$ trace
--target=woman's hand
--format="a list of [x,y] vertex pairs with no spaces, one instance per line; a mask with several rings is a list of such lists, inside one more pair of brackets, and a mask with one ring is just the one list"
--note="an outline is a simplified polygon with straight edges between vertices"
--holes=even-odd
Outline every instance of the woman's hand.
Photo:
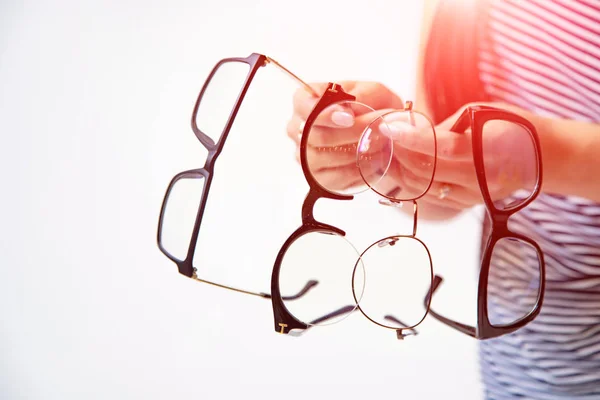
[[[455,215],[463,210],[483,202],[482,192],[476,175],[471,134],[470,130],[458,133],[449,130],[464,110],[463,108],[435,127],[437,142],[437,164],[434,178],[429,190],[419,202],[428,208],[426,212],[435,214],[437,218]],[[484,124],[482,140],[485,176],[487,181],[487,189],[493,201],[505,199],[518,190],[525,189],[531,192],[537,180],[536,158],[532,138],[525,129],[519,125],[504,121],[490,121]],[[422,166],[434,163],[434,152],[430,142],[405,124],[392,121],[388,123],[394,142],[394,155],[393,166],[388,172],[388,178],[398,182],[399,187],[408,194],[423,192],[416,189],[427,185],[431,177],[430,170]],[[433,216],[425,215],[428,219]]]
[[[339,191],[365,183],[356,164],[357,144],[365,128],[381,114],[405,108],[401,98],[379,83],[350,81],[340,83],[346,92],[356,96],[356,102],[362,103],[377,111],[359,107],[333,108],[321,114],[309,132],[307,153],[310,170],[317,181],[328,190]],[[470,132],[456,133],[449,130],[465,108],[435,127],[437,139],[437,165],[434,178],[429,190],[419,201],[419,216],[429,220],[447,219],[455,216],[464,210],[482,202],[483,198],[475,172]],[[394,142],[392,162],[384,177],[377,184],[377,190],[381,193],[388,193],[401,188],[403,198],[419,196],[430,181],[434,153],[430,138],[422,140],[406,122],[393,120],[393,113],[383,118]],[[492,199],[502,198],[519,189],[532,173],[530,165],[536,160],[524,156],[523,134],[517,135],[509,124],[498,123],[487,124],[483,143],[486,154],[486,174]],[[294,113],[288,124],[287,134],[297,145],[296,155],[299,162],[299,146],[303,124],[318,100],[303,89],[299,89],[294,97]],[[311,84],[317,93],[321,93],[326,89],[327,83]],[[412,207],[408,207],[406,212],[412,213]]]
[[[449,131],[459,114],[448,119],[434,128],[437,146],[437,160],[435,172],[431,185],[425,195],[418,200],[420,206],[419,215],[427,219],[447,219],[455,216],[464,210],[482,202],[482,197],[477,181],[471,148],[471,132],[457,133]],[[407,198],[419,196],[432,179],[432,166],[435,161],[435,149],[429,137],[433,135],[424,135],[402,122],[387,121],[394,144],[394,152],[391,166],[385,178],[395,182],[400,191],[399,197]]]
[[[362,103],[344,107],[336,106],[328,108],[318,116],[309,133],[307,153],[308,163],[311,172],[319,184],[332,191],[342,191],[349,188],[365,184],[356,163],[357,144],[365,128],[380,115],[393,109],[403,109],[403,100],[381,84],[373,82],[341,81],[340,84],[345,91],[356,97],[355,103]],[[319,99],[313,96],[304,89],[299,89],[294,96],[294,111],[287,128],[287,134],[296,144],[296,157],[299,162],[299,152],[301,133],[304,123]],[[327,83],[311,84],[317,93],[321,93],[326,89]],[[374,153],[376,148],[369,150]]]

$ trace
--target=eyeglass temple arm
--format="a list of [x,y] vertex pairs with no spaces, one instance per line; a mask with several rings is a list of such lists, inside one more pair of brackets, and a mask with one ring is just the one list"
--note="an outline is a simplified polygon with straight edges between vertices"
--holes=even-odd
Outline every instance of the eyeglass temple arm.
[[355,310],[356,306],[349,305],[343,307],[339,309],[324,315],[310,322],[310,325],[315,325],[326,321],[334,318],[340,315],[346,314],[351,312]]
[[[319,283],[317,280],[309,280],[305,285],[297,294],[289,296],[282,296],[282,300],[294,300],[298,299],[302,297],[309,291]],[[271,299],[273,295],[266,293],[262,292],[258,294],[264,298]]]
[[[241,289],[205,280],[198,277],[196,273],[195,267],[191,278],[199,282],[205,283],[214,286],[241,293],[268,299],[272,298],[271,294],[266,293],[262,292],[254,292]],[[297,294],[290,296],[283,296],[282,299],[287,300],[294,300],[299,298],[303,296],[311,289],[316,286],[319,282],[315,280],[309,280],[301,290]]]
[[468,106],[461,114],[454,124],[450,129],[450,131],[458,133],[464,133],[470,125],[470,109]]
[[291,331],[287,334],[298,337],[303,335],[306,331],[316,324],[332,319],[340,315],[346,314],[354,311],[356,307],[351,305],[347,305],[329,313],[315,319],[309,323],[306,329],[297,331]]
[[310,92],[312,96],[316,97],[320,97],[320,95],[310,86],[296,75],[275,60],[265,55],[266,59],[267,64],[268,63],[272,63],[273,64],[281,70],[303,86],[306,90]]
[[[329,313],[322,316],[314,320],[309,323],[307,328],[303,330],[295,332],[289,332],[290,335],[295,336],[300,336],[304,334],[309,328],[315,325],[337,317],[337,316],[353,312],[357,307],[352,305],[347,305]],[[403,333],[403,329],[397,329],[398,339],[403,340],[407,336],[412,335],[416,335],[419,333],[413,328],[408,328],[408,325],[402,322],[397,318],[391,315],[386,315],[385,318],[394,322],[409,329],[412,333]]]
[[398,339],[401,340],[408,336],[414,335],[414,336],[418,335],[418,331],[414,328],[408,326],[408,325],[392,315],[385,315],[384,318],[397,324],[404,327],[405,328],[396,329]]
[[435,275],[431,288],[428,292],[424,300],[425,307],[429,307],[429,313],[435,318],[441,322],[455,329],[472,337],[476,338],[476,331],[474,327],[464,324],[458,322],[447,318],[439,314],[433,310],[430,306],[432,296],[439,287],[443,280],[442,276]]

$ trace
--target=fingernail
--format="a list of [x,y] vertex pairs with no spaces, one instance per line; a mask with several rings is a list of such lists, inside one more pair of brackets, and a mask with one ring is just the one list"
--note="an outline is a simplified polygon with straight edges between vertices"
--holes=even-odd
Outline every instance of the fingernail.
[[332,122],[339,126],[346,127],[350,127],[354,125],[354,116],[351,114],[347,112],[343,111],[335,111],[331,114],[331,118]]

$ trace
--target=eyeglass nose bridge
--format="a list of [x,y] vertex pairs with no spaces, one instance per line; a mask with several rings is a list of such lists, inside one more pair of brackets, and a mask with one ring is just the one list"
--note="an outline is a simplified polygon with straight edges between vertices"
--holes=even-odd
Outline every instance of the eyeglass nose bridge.
[[[414,199],[410,201],[413,203],[413,224],[412,237],[416,237],[417,232],[418,220],[418,203]],[[402,208],[405,202],[398,200],[394,200],[386,198],[379,199],[379,204],[386,206],[394,207],[398,208]],[[381,244],[385,242],[383,242],[379,244],[379,246],[384,246]],[[392,245],[396,242],[388,244]]]
[[504,232],[508,230],[508,221],[513,212],[506,212],[508,211],[500,212],[497,210],[493,213],[488,213],[490,216],[494,230]]

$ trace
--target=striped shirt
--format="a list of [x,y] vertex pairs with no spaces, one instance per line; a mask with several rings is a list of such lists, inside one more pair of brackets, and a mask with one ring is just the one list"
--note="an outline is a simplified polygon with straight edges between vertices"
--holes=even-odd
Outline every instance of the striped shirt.
[[[480,342],[480,366],[487,399],[600,399],[600,204],[582,198],[553,195],[542,193],[533,203],[511,218],[510,228],[535,240],[541,247],[545,257],[547,285],[544,302],[540,315],[525,327],[509,335]],[[600,0],[490,0],[485,36],[479,51],[479,71],[486,90],[493,100],[511,103],[544,116],[595,122],[600,122]],[[521,258],[501,273],[519,275],[538,266],[530,258]],[[518,307],[518,302],[503,303],[507,307]]]

